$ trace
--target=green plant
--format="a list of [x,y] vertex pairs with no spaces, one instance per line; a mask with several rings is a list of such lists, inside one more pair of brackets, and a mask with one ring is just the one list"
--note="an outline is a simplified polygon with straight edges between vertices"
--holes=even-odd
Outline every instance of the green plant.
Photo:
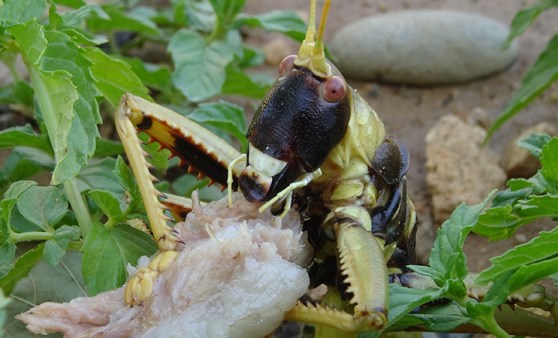
[[[471,232],[486,236],[492,240],[509,238],[519,226],[530,223],[541,218],[558,219],[558,139],[545,135],[534,135],[521,143],[541,160],[542,168],[536,175],[528,179],[513,179],[508,182],[508,189],[498,193],[492,193],[480,204],[471,206],[461,205],[452,214],[437,233],[428,266],[410,266],[414,271],[433,280],[436,286],[425,290],[407,288],[394,284],[390,285],[389,330],[394,331],[411,327],[420,327],[427,330],[449,332],[461,325],[471,324],[498,337],[511,337],[497,322],[498,311],[510,295],[545,278],[552,278],[556,284],[558,271],[556,242],[558,238],[558,227],[540,234],[526,243],[515,247],[501,255],[491,259],[492,266],[478,274],[472,275],[467,268],[467,258],[463,251],[463,244]],[[467,278],[475,275],[474,284],[486,286],[487,290],[481,301],[467,294],[467,286],[472,283]],[[528,329],[528,319],[507,325],[507,329]],[[378,333],[362,334],[361,337],[377,337]],[[557,306],[549,308],[556,316]],[[417,307],[426,306],[423,311],[416,312]],[[492,199],[494,204],[489,208],[485,209]]]
[[[524,77],[521,85],[501,113],[488,130],[485,142],[487,142],[498,129],[507,121],[523,109],[538,97],[558,79],[558,33],[551,39],[534,64]],[[518,12],[513,19],[511,26],[511,31],[505,43],[504,49],[517,37],[523,33],[532,24],[533,24],[541,13],[553,7],[558,6],[558,0],[539,0],[532,5]]]
[[[268,89],[274,76],[246,71],[264,62],[262,51],[243,43],[240,30],[245,27],[277,31],[302,40],[306,26],[296,14],[286,11],[275,11],[259,15],[241,14],[245,1],[204,1],[174,0],[169,7],[155,8],[124,1],[101,4],[87,4],[82,0],[2,0],[0,4],[0,60],[9,68],[13,81],[0,88],[0,104],[27,117],[29,124],[0,130],[0,148],[9,149],[0,173],[0,288],[20,303],[31,303],[40,290],[29,289],[32,294],[13,293],[19,281],[43,260],[63,275],[69,276],[69,283],[77,287],[49,293],[54,300],[63,301],[83,294],[82,284],[89,295],[120,286],[125,280],[127,263],[135,264],[139,256],[152,254],[156,247],[151,237],[143,231],[143,205],[131,173],[119,156],[123,151],[119,142],[99,135],[99,126],[112,135],[112,111],[126,91],[168,105],[230,140],[234,139],[245,149],[245,112],[240,106],[217,98],[227,94],[260,99]],[[207,180],[199,182],[189,175],[174,175],[172,180],[159,182],[159,190],[186,194],[207,184]],[[168,160],[169,152],[158,153],[156,144],[144,147],[152,157],[152,162],[163,174],[177,165],[177,161]],[[159,47],[163,62],[152,63],[130,56],[148,42]],[[216,189],[205,189],[201,197],[214,198],[222,194]],[[38,173],[49,178],[50,184],[44,187],[36,182]],[[28,78],[17,69],[17,58],[23,59]],[[58,283],[57,276],[42,280],[40,287]],[[5,300],[1,299],[0,320],[4,315]],[[67,250],[83,253],[68,256]]]

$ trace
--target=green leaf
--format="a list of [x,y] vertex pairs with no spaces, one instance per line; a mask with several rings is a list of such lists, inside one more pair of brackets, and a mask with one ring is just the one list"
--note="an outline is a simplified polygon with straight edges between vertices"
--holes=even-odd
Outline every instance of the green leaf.
[[558,272],[558,257],[555,256],[536,262],[521,266],[516,271],[510,270],[502,274],[496,279],[484,298],[482,303],[493,307],[504,303],[508,295]]
[[23,217],[17,208],[12,210],[10,221],[10,225],[13,232],[21,234],[28,232],[42,232],[46,235],[47,233],[42,228],[35,224],[31,223]]
[[22,23],[26,22],[30,20],[42,17],[46,10],[47,6],[47,0],[4,0],[3,6],[0,6],[0,22],[5,26]]
[[78,8],[86,5],[86,2],[83,0],[52,0],[56,3],[67,7],[74,8]]
[[19,212],[17,208],[14,209],[20,196],[29,189],[37,185],[37,183],[30,181],[19,181],[11,185],[4,195],[5,199],[0,202],[0,208],[2,208],[2,218],[0,221],[0,227],[2,227],[0,234],[0,242],[7,241],[11,242],[10,236],[11,230],[18,232],[35,231],[40,231],[43,229],[26,220]]
[[420,325],[425,327],[427,331],[438,332],[450,332],[458,326],[471,322],[471,318],[464,316],[463,309],[451,301],[450,303],[434,306],[430,306],[425,309],[420,311],[420,313],[412,313],[407,316],[420,321]]
[[215,19],[215,14],[209,1],[178,1],[175,6],[174,18],[176,22],[183,25],[187,25],[190,29],[203,32],[210,32],[213,27]]
[[116,161],[114,168],[114,172],[120,180],[120,183],[124,188],[129,198],[129,203],[126,212],[127,215],[136,214],[144,214],[145,210],[139,189],[136,183],[135,178],[132,172],[125,163],[121,156],[119,156]]
[[[80,272],[81,260],[81,254],[74,252],[69,252],[58,266],[54,267],[44,262],[39,262],[32,270],[29,275],[18,283],[11,294],[14,298],[8,307],[8,317],[13,319],[16,314],[24,312],[30,309],[32,305],[36,305],[46,302],[68,302],[74,298],[86,296],[83,287],[83,283]],[[25,324],[18,320],[9,320],[4,327],[8,337],[29,337],[29,331],[25,329]]]
[[27,181],[21,180],[23,181],[14,182],[4,194],[4,198],[7,199],[17,199],[24,192],[30,188],[34,186],[37,186],[37,183],[33,181]]
[[4,162],[4,166],[0,168],[0,189],[3,190],[3,186],[10,184],[19,180],[27,179],[31,177],[42,170],[45,171],[53,171],[55,164],[52,157],[39,150],[34,149],[32,148],[18,147],[13,149]]
[[446,289],[428,289],[426,290],[409,288],[398,285],[392,282],[389,286],[388,325],[386,329],[397,325],[397,322],[407,314],[423,305],[433,301],[441,297],[444,293]]
[[[74,104],[73,108],[75,116],[79,118],[80,126],[79,130],[83,129],[87,138],[87,154],[89,157],[93,154],[95,147],[95,138],[100,136],[97,129],[97,124],[102,123],[96,98],[99,94],[94,84],[94,80],[90,69],[91,65],[91,61],[84,55],[83,50],[64,33],[52,31],[46,31],[45,34],[48,44],[41,59],[41,69],[48,72],[52,72],[64,70],[71,74],[72,82],[75,85],[78,92],[78,99]],[[70,132],[73,133],[77,131],[74,123]]]
[[78,227],[74,226],[63,225],[54,231],[54,239],[46,241],[43,253],[46,262],[52,266],[57,266],[61,261],[65,255],[69,245],[70,241],[76,241],[80,239],[80,231]]
[[99,223],[95,223],[92,228],[82,247],[84,254],[83,259],[82,272],[89,295],[94,295],[100,292],[115,289],[123,285],[127,277],[126,267],[128,263],[135,265],[140,256],[154,254],[157,248],[155,243],[151,237],[143,232],[123,224],[115,226],[112,230],[109,230]]
[[493,206],[500,206],[508,204],[513,204],[522,199],[528,198],[528,196],[542,194],[546,192],[555,192],[543,176],[539,170],[534,176],[528,179],[510,179],[507,183],[509,189],[498,193],[494,200]]
[[155,172],[165,173],[168,168],[169,160],[171,153],[169,149],[163,149],[159,150],[160,146],[158,143],[154,142],[149,143],[149,136],[145,133],[139,133],[138,137],[142,143],[142,148],[147,154],[147,158],[149,159],[149,163],[155,167]]
[[517,12],[511,23],[511,31],[504,44],[504,47],[507,48],[513,39],[522,34],[536,19],[542,12],[554,6],[558,6],[558,0],[539,0],[529,7],[523,9]]
[[[0,244],[0,278],[6,276],[13,268],[13,261],[15,257],[16,247],[12,242],[8,240],[4,241]],[[0,221],[0,228],[6,225],[4,221]]]
[[408,265],[409,268],[414,271],[421,275],[428,277],[434,280],[440,280],[444,278],[444,275],[439,271],[429,266],[421,265]]
[[4,194],[4,199],[0,201],[0,221],[3,221],[0,228],[0,239],[2,242],[8,240],[10,231],[9,225],[11,220],[11,214],[14,207],[15,207],[19,197],[21,195],[26,191],[36,185],[36,183],[29,181],[21,181],[13,184],[10,187]]
[[245,114],[242,108],[239,106],[223,102],[217,103],[207,103],[201,104],[187,117],[204,126],[209,125],[217,127],[236,137],[241,144],[243,149],[247,149],[247,141],[245,136],[246,132],[245,119]]
[[0,148],[20,146],[25,147],[29,147],[41,150],[47,154],[53,156],[53,151],[46,135],[37,135],[29,124],[24,126],[17,126],[0,131]]
[[510,179],[507,183],[509,187],[512,191],[529,190],[526,196],[531,195],[540,194],[546,192],[548,187],[548,183],[542,175],[539,172],[532,177],[528,179]]
[[522,219],[514,213],[511,205],[506,205],[502,206],[494,207],[488,209],[482,214],[481,214],[477,223],[473,228],[473,232],[489,238],[491,240],[497,240],[509,238],[514,233],[516,229],[524,223]]
[[4,324],[6,321],[7,313],[6,308],[9,303],[10,303],[10,299],[6,298],[2,289],[0,287],[0,338],[3,337],[3,332],[4,332],[3,328]]
[[130,93],[149,100],[148,90],[126,62],[110,57],[99,49],[95,48],[87,49],[85,54],[89,60],[93,62],[91,70],[96,81],[97,88],[101,91],[102,95],[116,108],[123,94]]
[[[44,37],[43,30],[44,28],[34,21],[25,24],[21,24],[10,28],[9,31],[15,38],[19,45],[19,50],[22,55],[28,61],[29,65],[34,65],[38,64],[40,58],[47,44],[46,38]],[[15,2],[18,0],[11,0]]]
[[265,81],[259,81],[243,71],[235,65],[229,64],[226,68],[226,78],[221,91],[223,94],[240,95],[261,100],[267,93],[271,87],[271,81],[263,82]]
[[259,48],[243,46],[242,57],[243,58],[239,59],[238,66],[242,69],[259,66],[263,64],[265,60],[265,55],[263,51]]
[[466,258],[463,252],[463,245],[466,238],[472,227],[476,224],[481,213],[493,196],[495,192],[494,191],[482,202],[472,206],[468,206],[464,204],[459,205],[437,232],[436,239],[433,246],[429,260],[429,266],[440,274],[444,278],[433,278],[438,286],[444,285],[448,280],[453,279],[461,281],[466,277],[467,273]]
[[96,47],[96,46],[109,43],[108,39],[103,36],[90,36],[86,34],[82,31],[77,28],[63,28],[59,30],[61,31],[70,37],[78,44],[84,48],[87,47]]
[[10,198],[9,197],[0,201],[0,278],[4,277],[12,268],[15,255],[16,247],[12,242],[10,235],[11,233],[10,222],[12,210],[17,202],[16,198]]
[[142,83],[151,88],[158,90],[171,99],[178,94],[181,98],[181,95],[174,89],[171,78],[171,71],[167,66],[148,63],[136,58],[123,58],[123,61],[127,62],[131,67],[132,71],[138,76]]
[[0,289],[4,290],[8,294],[10,294],[18,282],[22,279],[26,277],[32,269],[34,267],[40,262],[43,256],[43,252],[44,244],[41,243],[34,248],[27,251],[17,259],[12,270],[7,275],[0,279]]
[[540,159],[541,154],[543,146],[549,142],[553,138],[547,134],[534,133],[530,135],[526,138],[522,140],[519,140],[517,144],[522,147],[528,150],[535,157]]
[[178,194],[186,197],[190,197],[193,191],[198,191],[198,196],[201,201],[214,201],[224,197],[224,192],[218,187],[216,185],[208,186],[209,181],[208,177],[199,181],[195,175],[185,174],[175,180],[172,184],[172,189]]
[[543,177],[548,181],[558,184],[558,138],[553,138],[543,147],[541,155],[542,173]]
[[117,176],[112,171],[115,165],[115,158],[105,158],[101,160],[95,159],[94,158],[88,166],[84,168],[76,178],[76,182],[80,191],[95,190],[94,189],[111,191],[116,195],[124,194],[124,191]]
[[32,87],[26,82],[20,81],[16,81],[0,88],[0,103],[5,104],[20,104],[25,106],[32,107],[33,105],[33,97],[34,93]]
[[558,79],[558,35],[555,35],[550,41],[543,52],[539,56],[535,63],[525,76],[519,89],[508,103],[504,109],[488,130],[485,142],[491,138],[495,131],[499,129],[502,125],[530,103],[552,84]]
[[137,17],[133,14],[133,11],[127,11],[124,7],[120,7],[113,5],[103,5],[102,8],[107,15],[108,13],[108,18],[104,16],[91,17],[87,20],[87,24],[90,30],[95,31],[121,31],[134,32],[157,36],[161,35],[161,31],[152,20],[146,20],[145,16]]
[[[17,26],[11,30],[20,44],[24,41],[23,55],[34,64],[29,71],[39,99],[38,101],[57,157],[57,166],[53,175],[53,183],[57,184],[75,176],[93,154],[95,149],[95,138],[99,136],[97,126],[101,121],[96,100],[97,93],[89,67],[91,63],[83,56],[82,51],[68,36],[61,32],[49,31],[44,31],[35,24],[30,27],[29,33],[20,31],[26,27]],[[39,41],[39,45],[43,47],[40,56],[35,56],[35,46],[27,46],[35,41]],[[36,35],[31,39],[27,38],[30,33]],[[48,43],[44,46],[45,38]]]
[[213,96],[220,92],[225,80],[226,74],[225,68],[233,59],[234,47],[223,41],[217,40],[207,42],[204,37],[192,31],[182,29],[175,34],[171,39],[168,48],[174,62],[175,68],[172,78],[175,85],[190,101],[198,102]]
[[48,24],[49,29],[59,29],[62,25],[62,19],[58,12],[57,13],[57,8],[51,4],[50,8],[49,6],[48,18],[49,26]]
[[38,101],[45,120],[53,149],[55,153],[56,164],[51,181],[52,185],[57,185],[75,176],[86,163],[87,136],[78,119],[75,118],[73,111],[73,103],[77,101],[79,96],[76,88],[71,82],[71,76],[66,72],[56,72],[54,73],[38,73],[35,82],[34,86],[41,88],[41,97]]
[[531,221],[538,218],[547,217],[554,218],[558,217],[558,195],[551,195],[547,194],[542,196],[531,196],[528,200],[524,201],[520,201],[516,207],[517,211],[517,214],[521,217]]
[[214,32],[214,36],[220,36],[228,31],[234,20],[238,14],[244,6],[245,0],[230,1],[226,0],[209,0],[214,10],[216,17],[217,23],[214,29],[218,32]]
[[266,13],[252,16],[243,16],[239,18],[236,23],[239,26],[246,25],[253,28],[261,28],[267,31],[282,33],[300,42],[304,39],[307,28],[306,24],[298,14],[292,11],[275,10]]
[[[83,116],[83,121],[75,117],[74,105],[80,97],[75,86],[72,82],[72,75],[66,70],[52,70],[60,66],[75,70],[82,62],[80,57],[75,61],[70,57],[74,56],[76,45],[67,39],[55,33],[48,35],[54,40],[52,45],[48,44],[42,26],[38,25],[34,20],[27,24],[13,26],[10,30],[20,47],[20,51],[26,63],[37,98],[38,103],[51,140],[52,147],[56,156],[57,164],[53,174],[52,183],[57,184],[75,176],[82,166],[86,164],[88,154],[92,154],[94,147],[94,139],[97,134],[96,125],[83,125],[88,121],[98,121],[100,116],[84,116],[88,112],[80,112],[79,116]],[[55,45],[61,48],[58,55]],[[51,70],[45,71],[42,66]],[[77,78],[81,78],[78,73]]]
[[120,222],[124,221],[125,217],[120,207],[120,203],[118,199],[113,196],[111,192],[102,190],[91,190],[89,194],[104,214],[108,217],[108,222],[104,225],[110,228]]
[[45,230],[50,230],[59,222],[68,210],[68,203],[65,197],[57,187],[50,186],[46,187],[36,186],[32,186],[21,194],[17,203],[17,207],[22,216],[30,222],[40,227]]
[[98,138],[94,155],[94,157],[106,157],[119,155],[125,153],[122,145],[119,141],[115,141],[108,139]]
[[541,232],[539,235],[528,242],[517,246],[509,250],[505,253],[497,257],[491,259],[492,266],[481,273],[476,279],[475,283],[484,284],[493,281],[504,273],[547,259],[554,257],[558,252],[556,245],[558,242],[558,227],[548,232]]
[[60,14],[63,22],[63,25],[67,27],[82,26],[84,21],[89,18],[93,16],[108,20],[111,18],[104,11],[100,5],[96,4],[90,4],[81,7],[74,11],[65,12]]

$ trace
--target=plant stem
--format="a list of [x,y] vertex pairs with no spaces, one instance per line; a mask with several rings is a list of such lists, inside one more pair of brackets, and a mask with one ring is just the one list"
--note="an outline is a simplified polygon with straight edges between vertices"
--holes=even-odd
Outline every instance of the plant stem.
[[5,57],[3,60],[5,65],[6,65],[10,72],[15,82],[20,81],[22,80],[21,76],[17,69],[15,53],[11,53],[13,54],[9,57]]
[[91,220],[90,214],[87,206],[75,182],[75,178],[71,178],[63,183],[66,194],[79,225],[81,234],[84,239],[90,230],[92,225]]
[[31,232],[19,233],[11,232],[10,235],[10,240],[14,243],[22,242],[27,241],[44,241],[49,240],[54,238],[54,232],[42,232],[36,231],[38,232]]
[[209,43],[217,39],[221,36],[223,28],[221,22],[221,21],[217,15],[216,17],[215,23],[211,33],[207,38],[207,42]]
[[477,320],[480,327],[487,332],[488,332],[499,338],[510,338],[511,336],[503,329],[499,326],[495,319],[492,310],[492,314],[487,316],[480,316],[475,318],[476,322]]

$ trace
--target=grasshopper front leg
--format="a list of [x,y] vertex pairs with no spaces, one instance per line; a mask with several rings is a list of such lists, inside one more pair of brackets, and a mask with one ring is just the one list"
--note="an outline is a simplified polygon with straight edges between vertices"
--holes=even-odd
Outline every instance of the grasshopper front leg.
[[118,133],[123,145],[143,199],[150,227],[160,252],[147,267],[142,268],[128,281],[125,291],[125,301],[129,304],[137,304],[148,298],[152,291],[151,287],[159,273],[167,269],[178,255],[176,251],[178,240],[172,229],[167,223],[171,219],[163,212],[168,209],[171,214],[183,216],[184,207],[179,207],[184,201],[177,197],[170,198],[166,205],[158,199],[163,195],[153,187],[154,178],[149,171],[150,165],[146,160],[137,135],[137,130],[145,132],[163,147],[168,149],[184,163],[190,165],[190,171],[194,170],[199,172],[200,176],[209,176],[211,180],[226,185],[228,171],[232,172],[232,187],[236,188],[239,174],[243,164],[239,163],[231,168],[229,164],[241,155],[238,151],[200,125],[165,108],[127,93],[122,99],[116,111],[115,119]]

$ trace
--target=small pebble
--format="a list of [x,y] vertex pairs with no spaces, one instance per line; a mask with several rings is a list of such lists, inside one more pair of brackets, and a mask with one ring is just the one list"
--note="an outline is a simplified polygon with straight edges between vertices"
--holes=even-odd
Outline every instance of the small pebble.
[[527,241],[527,236],[524,234],[515,234],[515,238],[519,243],[523,243]]

